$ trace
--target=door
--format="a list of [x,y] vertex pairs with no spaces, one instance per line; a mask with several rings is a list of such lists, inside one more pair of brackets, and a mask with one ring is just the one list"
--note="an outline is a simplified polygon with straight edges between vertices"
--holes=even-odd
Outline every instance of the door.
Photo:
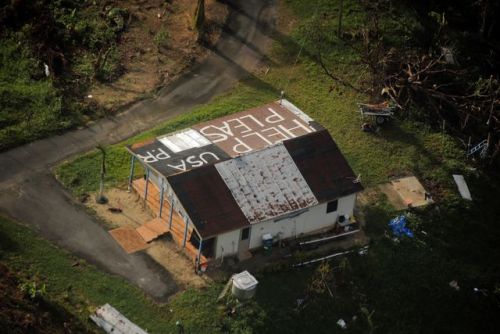
[[248,252],[250,240],[250,227],[248,227],[241,230],[239,243],[238,246],[238,256],[240,259],[245,258],[248,256]]

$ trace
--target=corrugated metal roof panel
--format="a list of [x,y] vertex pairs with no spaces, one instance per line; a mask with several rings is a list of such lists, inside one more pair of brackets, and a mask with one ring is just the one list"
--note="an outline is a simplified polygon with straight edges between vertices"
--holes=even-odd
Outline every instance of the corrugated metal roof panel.
[[215,167],[230,190],[235,200],[250,223],[255,223],[273,218],[291,212],[318,204],[317,200],[286,149],[281,143],[268,148],[216,164]]
[[212,120],[193,126],[196,129],[203,135],[226,152],[229,156],[234,157],[271,146],[284,140],[304,135],[317,130],[311,123],[313,120],[288,101],[283,100],[281,104],[277,101],[255,108]]
[[196,228],[203,238],[208,238],[229,231],[247,226],[248,222],[239,207],[225,183],[213,165],[203,167],[194,169],[187,173],[183,173],[171,176],[167,178],[168,181]]
[[298,168],[316,197],[320,203],[361,191],[363,188],[361,184],[355,182],[356,176],[327,130],[323,130],[304,136],[288,140],[283,143]]
[[205,146],[211,144],[211,142],[197,131],[192,129],[187,129],[170,135],[159,137],[158,140],[159,141],[166,146],[173,152],[176,153],[192,148],[196,148]]

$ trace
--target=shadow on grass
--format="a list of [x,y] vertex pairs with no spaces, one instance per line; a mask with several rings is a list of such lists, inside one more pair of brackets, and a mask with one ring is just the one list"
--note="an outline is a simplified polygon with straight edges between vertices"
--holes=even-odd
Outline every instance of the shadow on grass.
[[[20,245],[15,241],[1,229],[0,230],[0,259],[2,258],[4,253],[13,253],[20,249]],[[2,219],[1,215],[0,219]]]

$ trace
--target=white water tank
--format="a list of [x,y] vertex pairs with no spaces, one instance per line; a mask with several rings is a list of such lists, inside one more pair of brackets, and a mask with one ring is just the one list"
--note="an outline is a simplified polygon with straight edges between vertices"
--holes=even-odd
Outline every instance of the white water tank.
[[252,276],[248,271],[244,271],[240,273],[233,275],[232,282],[232,294],[239,299],[248,299],[252,298],[255,294],[258,283],[254,276]]

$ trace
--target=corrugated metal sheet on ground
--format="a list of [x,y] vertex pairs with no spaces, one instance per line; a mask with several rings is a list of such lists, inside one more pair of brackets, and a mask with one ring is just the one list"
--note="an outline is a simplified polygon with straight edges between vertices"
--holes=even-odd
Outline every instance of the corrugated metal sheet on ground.
[[458,175],[454,174],[453,177],[454,180],[457,185],[460,195],[461,193],[462,198],[469,200],[472,200],[471,194],[467,184],[465,180],[463,175]]
[[147,332],[132,322],[124,316],[117,310],[109,304],[105,304],[97,309],[94,314],[90,315],[90,318],[101,328],[107,333],[120,334],[147,334]]
[[318,204],[317,200],[286,149],[281,143],[269,148],[216,164],[215,166],[224,181],[244,214],[250,223],[255,223],[263,221]]

